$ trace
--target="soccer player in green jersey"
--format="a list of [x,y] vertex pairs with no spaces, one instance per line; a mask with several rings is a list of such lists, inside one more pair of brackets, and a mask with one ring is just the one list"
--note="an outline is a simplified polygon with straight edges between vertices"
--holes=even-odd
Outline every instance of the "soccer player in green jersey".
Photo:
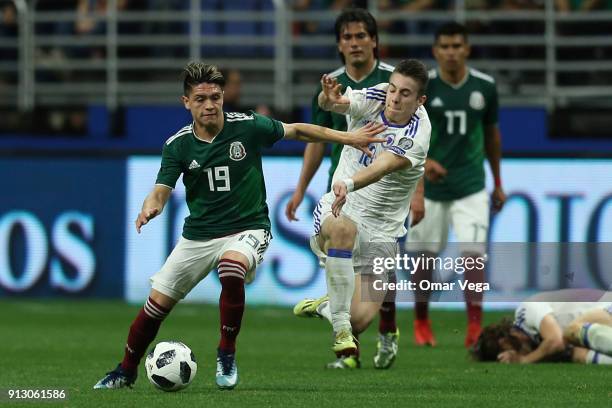
[[[350,8],[343,11],[335,20],[335,33],[339,56],[344,65],[326,75],[341,85],[340,93],[344,93],[348,86],[355,91],[388,82],[394,67],[378,59],[378,33],[376,20],[366,9]],[[296,211],[303,199],[308,186],[319,167],[324,156],[325,143],[308,143],[305,150],[303,165],[296,189],[286,207],[286,216],[289,221],[296,221]],[[312,123],[342,131],[347,129],[346,116],[319,108],[318,97],[323,87],[319,84],[312,100]],[[383,344],[397,343],[398,333],[395,318],[395,302],[383,302],[380,312],[379,333],[388,340]],[[330,191],[331,181],[338,164],[343,145],[331,144],[331,162],[327,190]],[[386,357],[379,368],[388,368],[393,360]],[[422,212],[416,214],[413,207],[413,222],[418,222],[422,216]],[[385,350],[378,347],[377,355],[386,354]],[[415,204],[419,211],[423,208],[421,195],[421,202]]]
[[[388,64],[378,60],[378,34],[376,20],[367,10],[355,8],[344,10],[337,18],[335,24],[336,41],[340,58],[344,65],[326,75],[331,79],[335,79],[338,84],[342,85],[341,92],[344,93],[347,87],[356,90],[372,87],[380,83],[387,83],[394,67]],[[296,220],[295,213],[302,201],[307,188],[320,165],[325,153],[325,143],[308,143],[304,153],[304,160],[298,184],[295,191],[286,208],[286,215],[289,220]],[[322,89],[319,83],[312,100],[312,123],[334,129],[343,131],[347,129],[346,116],[321,109],[318,104],[318,96]],[[342,145],[332,144],[331,149],[331,165],[329,172],[328,191],[342,151]]]
[[212,269],[217,269],[221,285],[220,306],[220,326],[221,338],[218,348],[216,382],[220,389],[233,389],[237,383],[238,375],[235,360],[235,342],[240,329],[245,300],[244,283],[252,278],[256,266],[261,262],[271,238],[265,187],[262,168],[262,149],[283,138],[305,141],[326,141],[352,145],[371,156],[368,144],[383,141],[372,136],[383,130],[384,126],[370,124],[354,132],[343,132],[308,124],[287,124],[253,113],[248,114],[223,112],[223,95],[224,77],[215,66],[194,62],[187,65],[184,71],[184,105],[192,114],[193,122],[181,129],[164,143],[161,165],[153,191],[147,196],[136,220],[137,230],[161,213],[180,175],[186,188],[186,200],[190,213],[185,222],[182,236],[163,266],[151,279],[152,287],[149,297],[130,327],[123,361],[96,384],[95,389],[121,388],[132,385],[136,379],[139,364],[148,346],[154,339],[162,322],[177,302],[184,298]]
[[[486,154],[496,184],[492,196],[493,211],[501,210],[506,198],[502,188],[500,172],[501,138],[498,126],[498,100],[495,79],[466,65],[470,52],[466,27],[453,21],[442,26],[436,31],[433,53],[439,68],[430,71],[426,108],[432,124],[431,142],[425,170],[425,217],[419,224],[410,229],[406,247],[410,251],[426,252],[433,255],[443,251],[451,224],[464,256],[477,256],[485,253],[489,222],[489,197],[485,189],[485,175],[483,165]],[[435,341],[428,316],[429,293],[422,291],[416,293],[415,316],[415,342],[420,345],[434,345]],[[473,345],[481,331],[482,305],[482,294],[466,290],[465,297],[467,306],[468,326],[465,342],[466,347]],[[484,282],[484,269],[474,269],[466,272],[465,279],[474,282]],[[431,279],[433,271],[420,269],[415,274],[415,280]]]

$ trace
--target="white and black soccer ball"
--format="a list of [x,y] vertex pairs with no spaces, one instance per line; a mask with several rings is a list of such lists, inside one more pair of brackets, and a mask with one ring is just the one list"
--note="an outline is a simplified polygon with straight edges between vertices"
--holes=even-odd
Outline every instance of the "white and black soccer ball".
[[177,391],[186,387],[191,383],[194,378],[197,371],[197,364],[193,352],[184,343],[173,341],[165,341],[157,344],[149,353],[146,358],[145,364],[148,378],[153,385],[162,390],[167,391]]

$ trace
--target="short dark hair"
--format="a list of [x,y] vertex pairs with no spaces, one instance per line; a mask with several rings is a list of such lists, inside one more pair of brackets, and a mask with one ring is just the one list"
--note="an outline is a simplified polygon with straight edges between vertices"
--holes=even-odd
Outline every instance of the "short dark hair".
[[393,72],[398,73],[404,76],[409,77],[416,81],[419,85],[418,96],[424,95],[428,82],[429,78],[427,68],[424,63],[416,59],[406,59],[408,60],[403,60],[398,64],[396,66]]
[[192,88],[202,83],[218,84],[222,89],[225,85],[225,79],[222,73],[217,66],[194,61],[187,64],[182,72],[184,95],[188,96]]
[[466,43],[468,42],[468,31],[466,26],[462,24],[455,22],[449,22],[442,25],[436,30],[434,38],[434,42],[437,43],[441,35],[442,36],[447,36],[462,35]]
[[[375,38],[376,46],[374,49],[374,57],[378,59],[378,35],[377,22],[370,12],[361,8],[348,8],[343,10],[341,14],[337,18],[335,22],[335,28],[336,42],[339,43],[343,28],[350,23],[363,23],[367,33],[370,37]],[[339,55],[344,65],[345,59],[341,52]]]
[[512,341],[515,339],[510,336],[510,332],[513,326],[513,322],[505,317],[502,321],[496,324],[490,324],[483,329],[477,341],[470,351],[472,358],[477,361],[497,361],[497,357],[502,351],[499,343],[502,338],[509,339],[517,351],[521,345],[515,344]]

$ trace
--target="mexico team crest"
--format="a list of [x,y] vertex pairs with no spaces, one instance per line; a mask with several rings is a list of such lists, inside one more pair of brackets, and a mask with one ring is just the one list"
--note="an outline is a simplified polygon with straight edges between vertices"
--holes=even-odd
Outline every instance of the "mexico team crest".
[[473,91],[475,92],[472,92],[469,99],[469,103],[470,107],[476,110],[480,110],[484,108],[485,106],[485,101],[484,97],[482,93],[478,91]]
[[246,157],[246,150],[242,143],[238,141],[237,142],[233,142],[230,144],[229,155],[230,159],[231,159],[235,161],[240,161]]

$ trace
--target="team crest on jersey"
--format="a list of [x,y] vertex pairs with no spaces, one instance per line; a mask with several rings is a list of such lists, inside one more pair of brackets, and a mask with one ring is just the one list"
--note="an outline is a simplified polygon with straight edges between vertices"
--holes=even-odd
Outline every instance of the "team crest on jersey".
[[397,146],[404,150],[408,150],[412,148],[414,141],[413,143],[413,139],[407,137],[403,137],[398,141]]
[[475,92],[472,92],[469,99],[469,103],[470,107],[476,110],[482,110],[485,106],[485,101],[484,97],[482,93],[478,91],[473,91]]
[[235,161],[240,161],[246,157],[246,150],[242,143],[238,141],[237,142],[233,142],[230,144],[229,155],[230,159],[231,159]]

